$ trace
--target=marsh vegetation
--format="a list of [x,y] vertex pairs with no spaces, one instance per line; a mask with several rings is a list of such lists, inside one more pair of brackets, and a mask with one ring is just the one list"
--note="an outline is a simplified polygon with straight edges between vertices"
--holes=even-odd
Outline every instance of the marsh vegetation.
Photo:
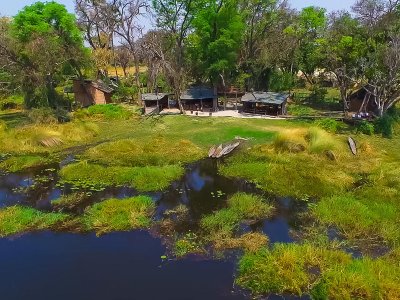
[[[4,139],[0,164],[6,189],[0,193],[10,199],[2,199],[0,213],[0,232],[3,237],[23,234],[32,231],[50,230],[72,232],[95,232],[98,236],[118,231],[148,230],[160,238],[166,247],[165,257],[180,259],[193,256],[233,259],[238,261],[236,280],[237,287],[248,289],[256,295],[275,294],[311,295],[314,299],[372,299],[376,298],[393,299],[399,296],[399,249],[400,237],[397,229],[400,219],[398,165],[400,158],[396,150],[400,144],[397,135],[392,140],[360,134],[343,125],[337,133],[328,132],[317,122],[245,119],[210,119],[180,116],[168,116],[142,120],[132,113],[128,119],[83,116],[66,124],[42,125],[3,118],[2,135]],[[219,142],[232,140],[238,136],[248,139],[229,157],[221,161],[204,159],[210,146]],[[41,144],[32,132],[58,137],[63,143],[50,146]],[[356,139],[359,152],[355,157],[349,150],[346,137],[350,134]],[[291,210],[282,210],[280,199],[286,199]],[[293,243],[286,243],[285,235],[290,235]],[[75,125],[74,132],[64,135]],[[274,231],[283,233],[273,236]]]

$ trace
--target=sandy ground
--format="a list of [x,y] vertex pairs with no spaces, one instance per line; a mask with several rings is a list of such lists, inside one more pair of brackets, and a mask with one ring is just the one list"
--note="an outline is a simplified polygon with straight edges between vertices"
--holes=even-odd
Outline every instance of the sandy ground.
[[[244,113],[241,113],[237,110],[224,110],[226,111],[220,110],[222,111],[214,112],[212,113],[211,117],[225,117],[244,118],[248,118],[267,119],[284,119],[279,117],[273,116]],[[192,115],[190,111],[186,111],[186,115],[197,117],[195,116],[202,117],[210,117],[209,112],[197,112],[198,114],[197,116],[195,111]],[[165,109],[159,114],[164,115],[175,114],[179,114],[179,110],[177,109]]]

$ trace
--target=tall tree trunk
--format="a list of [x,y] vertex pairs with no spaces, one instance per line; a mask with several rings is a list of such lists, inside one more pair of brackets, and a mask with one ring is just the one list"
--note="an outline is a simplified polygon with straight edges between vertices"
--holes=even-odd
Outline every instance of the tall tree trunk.
[[133,55],[135,67],[135,77],[136,85],[138,89],[137,97],[138,105],[141,106],[142,106],[141,92],[140,77],[139,79],[140,72],[140,68],[138,59],[136,54]]

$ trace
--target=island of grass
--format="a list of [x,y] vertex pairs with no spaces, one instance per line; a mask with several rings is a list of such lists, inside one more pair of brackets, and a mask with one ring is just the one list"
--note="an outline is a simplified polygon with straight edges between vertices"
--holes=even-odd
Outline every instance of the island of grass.
[[148,228],[151,223],[151,218],[154,212],[155,205],[152,199],[146,196],[139,196],[135,197],[122,199],[109,199],[87,208],[82,218],[82,222],[87,230],[95,230],[97,235],[115,231],[128,231],[133,229]]

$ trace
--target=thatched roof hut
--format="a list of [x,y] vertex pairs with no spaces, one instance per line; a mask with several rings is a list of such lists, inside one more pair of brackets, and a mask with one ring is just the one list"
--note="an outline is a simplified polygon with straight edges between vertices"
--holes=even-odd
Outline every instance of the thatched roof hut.
[[289,93],[262,92],[249,92],[244,95],[241,100],[243,107],[243,111],[250,113],[272,115],[283,115],[287,112],[286,108],[287,102],[290,96]]
[[214,89],[202,86],[196,86],[190,88],[186,90],[182,93],[180,98],[182,102],[183,106],[185,110],[199,110],[203,111],[205,109],[211,111],[215,111],[217,108],[217,97],[214,93]]
[[75,96],[75,101],[85,107],[96,104],[105,104],[112,102],[111,96],[112,98],[113,89],[106,84],[100,80],[83,80],[75,79],[73,83],[73,89]]

